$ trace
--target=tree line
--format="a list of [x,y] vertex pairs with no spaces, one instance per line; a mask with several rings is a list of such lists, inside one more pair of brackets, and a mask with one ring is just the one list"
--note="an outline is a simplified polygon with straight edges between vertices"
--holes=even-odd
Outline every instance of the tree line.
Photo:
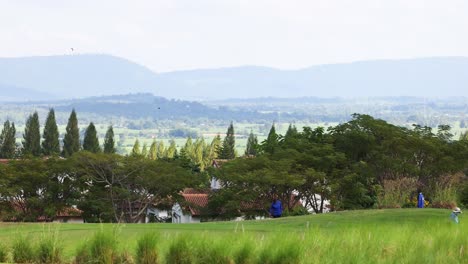
[[[223,139],[218,135],[209,144],[202,138],[193,139],[189,137],[184,145],[178,150],[172,140],[167,149],[163,143],[154,141],[150,146],[141,146],[137,140],[130,155],[122,156],[115,153],[112,126],[108,130],[101,150],[93,123],[88,126],[81,147],[79,137],[75,110],[71,113],[61,149],[58,143],[58,135],[51,110],[47,119],[41,143],[39,133],[39,124],[36,112],[29,117],[23,138],[23,148],[13,147],[15,129],[13,123],[5,122],[1,135],[1,151],[4,158],[14,158],[5,166],[0,166],[0,215],[3,219],[21,221],[33,221],[40,216],[51,217],[68,206],[78,205],[87,221],[134,222],[141,220],[150,205],[168,209],[184,188],[208,189],[212,175],[221,182],[223,188],[210,193],[208,208],[203,209],[206,216],[228,218],[240,215],[250,216],[265,214],[272,197],[277,195],[282,200],[288,214],[306,214],[304,208],[295,206],[299,200],[316,213],[332,210],[401,207],[415,207],[413,199],[420,190],[434,207],[450,207],[460,204],[468,205],[467,175],[468,169],[468,141],[465,137],[453,141],[449,126],[439,126],[436,131],[429,127],[415,125],[411,129],[393,125],[367,115],[354,114],[351,121],[326,129],[322,127],[303,127],[300,132],[294,125],[290,125],[285,135],[278,134],[273,123],[267,138],[259,143],[255,134],[250,133],[246,149],[242,155],[236,154],[234,126],[230,124]],[[222,166],[216,169],[211,166],[214,159],[223,160]]]
[[63,139],[62,148],[59,139],[59,132],[55,117],[55,113],[54,109],[50,109],[46,119],[41,141],[39,117],[36,111],[28,117],[25,124],[25,128],[21,145],[16,144],[16,129],[14,124],[7,120],[4,124],[0,138],[0,158],[9,159],[24,157],[57,156],[68,157],[81,150],[97,153],[102,151],[109,154],[116,153],[113,129],[110,125],[105,136],[103,149],[101,149],[94,124],[91,121],[84,134],[83,144],[81,144],[77,116],[75,110],[72,110],[66,128],[66,132]]

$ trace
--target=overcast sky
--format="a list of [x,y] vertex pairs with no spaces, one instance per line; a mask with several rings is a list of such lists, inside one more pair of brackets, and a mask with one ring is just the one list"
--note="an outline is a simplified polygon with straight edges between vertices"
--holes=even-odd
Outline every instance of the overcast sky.
[[326,63],[348,62],[360,60],[409,58],[433,56],[468,56],[468,0],[240,0],[31,0],[0,0],[0,57],[12,57],[38,55],[56,55],[71,54],[71,47],[75,53],[102,53],[120,56],[144,65],[158,72],[187,69],[247,65],[259,65],[287,69],[292,69]]

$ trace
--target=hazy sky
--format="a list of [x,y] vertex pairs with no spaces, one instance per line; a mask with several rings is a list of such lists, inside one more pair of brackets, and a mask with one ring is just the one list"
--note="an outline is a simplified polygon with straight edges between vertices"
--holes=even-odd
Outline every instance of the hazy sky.
[[325,63],[347,62],[359,60],[408,58],[432,56],[468,56],[468,0],[244,0],[28,0],[0,0],[0,57],[71,54],[72,47],[75,53],[104,53],[119,56],[145,65],[158,72],[186,69],[246,65],[259,65],[290,69]]

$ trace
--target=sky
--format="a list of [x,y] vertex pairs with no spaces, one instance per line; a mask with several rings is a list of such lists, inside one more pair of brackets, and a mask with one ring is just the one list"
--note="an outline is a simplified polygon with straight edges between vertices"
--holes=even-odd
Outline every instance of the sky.
[[267,66],[283,69],[295,69],[316,65],[380,59],[393,59],[444,56],[468,56],[468,0],[124,0],[0,0],[0,57],[12,57],[98,53],[116,55],[144,65],[157,72],[206,68],[214,68],[247,65]]

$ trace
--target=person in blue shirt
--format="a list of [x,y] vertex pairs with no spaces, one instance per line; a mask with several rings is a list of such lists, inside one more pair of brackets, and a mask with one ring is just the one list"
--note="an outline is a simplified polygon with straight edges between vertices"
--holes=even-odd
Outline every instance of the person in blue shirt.
[[458,224],[459,222],[458,215],[462,213],[460,209],[461,208],[456,207],[452,212],[450,216],[450,217],[454,222]]
[[283,209],[281,201],[280,201],[276,195],[273,197],[273,201],[270,208],[270,215],[274,218],[276,218],[281,217]]
[[424,204],[425,202],[424,197],[422,193],[423,192],[420,192],[418,198],[418,202],[417,207],[420,208],[424,208]]

